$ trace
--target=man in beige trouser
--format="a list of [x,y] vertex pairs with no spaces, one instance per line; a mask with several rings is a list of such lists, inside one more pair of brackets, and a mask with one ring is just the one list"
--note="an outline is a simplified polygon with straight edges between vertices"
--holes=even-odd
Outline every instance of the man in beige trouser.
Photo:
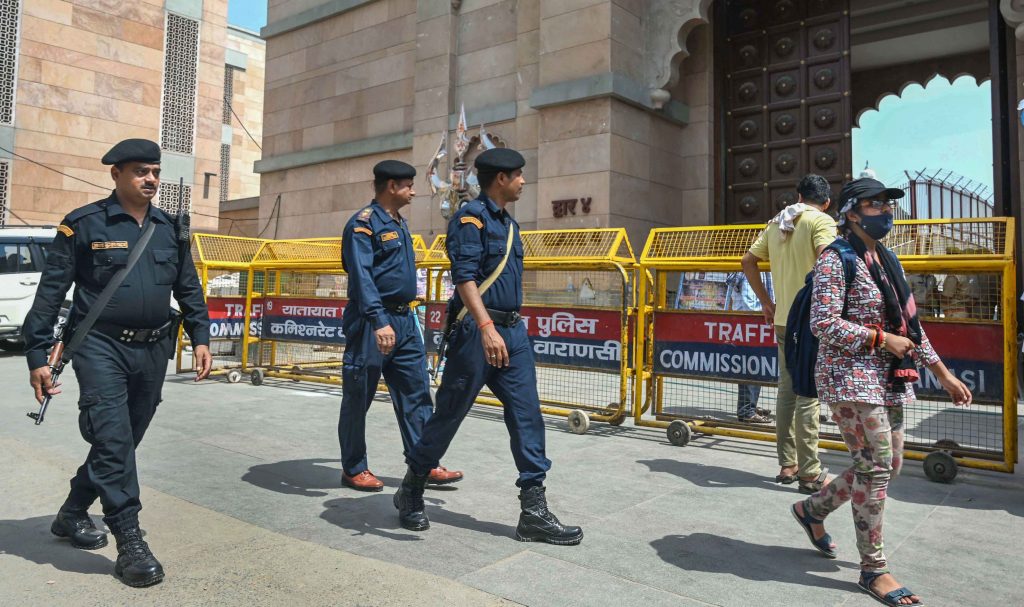
[[[828,182],[818,175],[807,174],[798,185],[799,200],[782,211],[772,219],[742,259],[743,270],[752,288],[761,302],[766,322],[775,325],[778,347],[779,378],[776,409],[777,446],[780,469],[777,481],[786,484],[799,481],[801,493],[814,493],[822,486],[824,477],[818,453],[819,405],[817,400],[796,395],[793,390],[791,376],[785,364],[785,324],[793,301],[822,250],[836,238],[836,221],[823,212],[830,205],[830,188]],[[761,278],[758,263],[765,260],[770,261],[776,301],[772,302]]]

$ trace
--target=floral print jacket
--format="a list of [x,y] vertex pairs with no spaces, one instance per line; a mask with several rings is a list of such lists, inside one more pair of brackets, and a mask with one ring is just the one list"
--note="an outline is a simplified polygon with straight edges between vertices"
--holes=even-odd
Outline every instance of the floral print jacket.
[[[913,403],[915,396],[912,385],[908,385],[904,393],[895,393],[885,389],[885,379],[894,357],[886,350],[867,350],[871,330],[864,325],[874,324],[884,326],[882,295],[862,260],[857,259],[853,283],[846,298],[847,306],[846,319],[842,317],[846,281],[839,253],[827,248],[816,262],[810,316],[810,330],[820,341],[815,377],[819,398],[825,404],[844,402],[868,403],[879,406],[901,406]],[[931,365],[940,360],[922,330],[922,344],[910,352],[918,364]]]

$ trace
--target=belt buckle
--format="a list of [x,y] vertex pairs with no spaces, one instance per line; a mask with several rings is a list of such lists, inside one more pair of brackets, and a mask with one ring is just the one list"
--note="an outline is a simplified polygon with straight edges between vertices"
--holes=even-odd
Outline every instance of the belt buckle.
[[516,311],[509,312],[508,323],[507,327],[512,327],[519,323],[521,319],[520,313]]

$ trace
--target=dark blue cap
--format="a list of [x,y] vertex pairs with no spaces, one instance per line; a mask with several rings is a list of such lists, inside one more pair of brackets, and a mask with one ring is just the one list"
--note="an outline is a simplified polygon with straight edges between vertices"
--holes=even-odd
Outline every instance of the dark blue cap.
[[103,165],[112,165],[132,161],[150,163],[161,163],[161,150],[158,144],[146,139],[126,139],[113,146],[101,159]]
[[510,173],[522,168],[526,162],[523,156],[518,152],[509,148],[492,148],[481,153],[475,160],[475,167],[479,173],[497,173],[499,172]]
[[407,163],[395,160],[385,160],[375,165],[373,169],[375,180],[382,181],[390,180],[413,179],[416,174],[416,169]]

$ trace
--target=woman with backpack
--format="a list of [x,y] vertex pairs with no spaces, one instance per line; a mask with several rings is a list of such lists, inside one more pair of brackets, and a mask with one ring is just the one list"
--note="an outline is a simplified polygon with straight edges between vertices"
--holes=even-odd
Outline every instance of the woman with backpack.
[[923,605],[919,598],[892,578],[883,549],[883,516],[888,482],[900,472],[904,438],[903,407],[914,402],[913,383],[918,379],[917,365],[926,365],[957,405],[970,405],[972,396],[968,388],[949,371],[932,348],[920,324],[913,296],[898,258],[880,242],[893,227],[892,200],[902,198],[905,193],[868,177],[848,182],[841,191],[840,233],[857,255],[845,261],[856,266],[848,289],[841,247],[828,247],[816,261],[810,321],[811,332],[820,340],[815,379],[820,400],[831,408],[854,464],[806,500],[792,505],[792,512],[816,549],[829,558],[836,558],[836,547],[824,529],[823,520],[847,501],[851,501],[861,565],[859,587],[886,605]]

